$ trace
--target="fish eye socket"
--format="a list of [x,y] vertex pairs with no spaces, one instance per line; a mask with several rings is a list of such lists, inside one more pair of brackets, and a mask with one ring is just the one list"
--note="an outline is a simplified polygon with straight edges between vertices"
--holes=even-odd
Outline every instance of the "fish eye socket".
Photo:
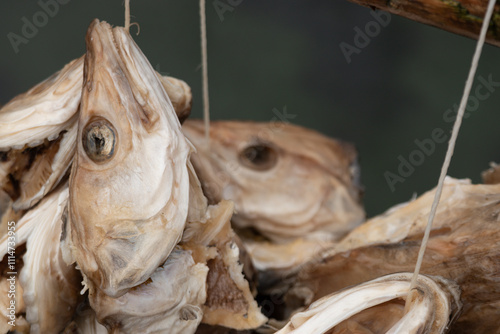
[[265,144],[256,144],[258,145],[253,145],[246,148],[240,153],[239,159],[242,164],[250,168],[255,170],[262,171],[268,170],[275,166],[278,160],[278,154],[276,150],[270,146]]
[[102,163],[112,158],[114,151],[116,140],[115,130],[106,120],[100,119],[90,123],[83,129],[82,139],[83,147],[88,157],[96,163]]

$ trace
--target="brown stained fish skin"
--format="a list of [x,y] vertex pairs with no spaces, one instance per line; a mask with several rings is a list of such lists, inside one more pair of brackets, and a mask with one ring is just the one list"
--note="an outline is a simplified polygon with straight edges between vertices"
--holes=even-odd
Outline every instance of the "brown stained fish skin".
[[235,204],[235,214],[232,219],[233,224],[247,249],[257,270],[265,272],[293,270],[306,262],[317,253],[329,247],[364,220],[364,211],[361,202],[362,191],[359,179],[359,168],[356,161],[356,151],[352,145],[329,138],[311,130],[285,123],[262,123],[238,121],[211,121],[209,146],[205,143],[203,123],[197,120],[187,120],[183,126],[183,131],[196,147],[197,153],[192,155],[192,161],[207,196],[213,203],[223,199],[231,199]]
[[[65,96],[80,106],[77,110],[66,108],[62,113],[71,119],[66,125],[58,113],[47,124],[37,121],[46,110],[59,108],[49,94],[36,95],[40,92],[58,90],[64,70],[13,101],[0,111],[0,122],[29,133],[38,126],[47,127],[46,139],[34,141],[24,134],[25,143],[10,144],[2,139],[11,138],[0,130],[0,179],[9,181],[5,187],[24,210],[17,212],[25,215],[19,220],[18,251],[26,256],[17,290],[26,292],[26,303],[19,299],[18,330],[49,333],[83,331],[123,333],[152,332],[193,333],[201,321],[214,325],[243,329],[260,327],[267,320],[260,311],[239,262],[241,254],[229,222],[234,207],[231,202],[209,206],[189,160],[192,147],[180,130],[180,124],[189,114],[192,99],[190,87],[181,80],[158,75],[124,29],[111,27],[96,20],[90,26],[87,38],[88,48],[83,69],[82,59],[69,65],[73,76],[84,76],[83,85],[75,85],[77,93]],[[72,314],[80,296],[82,282],[87,292],[89,312]],[[8,212],[1,218],[7,223],[12,216],[12,201],[4,199]],[[31,122],[19,123],[15,117],[28,115]],[[69,190],[65,171],[71,166]],[[71,160],[56,158],[66,151]],[[56,295],[61,298],[55,305],[51,296]],[[7,280],[2,280],[1,288],[8,287]],[[1,242],[6,242],[7,234],[2,234]],[[52,123],[57,124],[56,130],[49,128]],[[9,301],[0,297],[0,304]],[[1,327],[2,333],[10,329]]]
[[[500,211],[500,185],[471,185],[466,182],[449,179],[444,189],[425,254],[420,274],[439,276],[455,282],[461,289],[462,314],[452,326],[451,333],[496,333],[500,327],[500,284],[498,278],[500,271],[500,255],[498,246],[500,238],[500,227],[498,219]],[[413,271],[434,192],[432,191],[405,205],[397,207],[385,214],[374,218],[350,233],[339,246],[323,259],[307,266],[297,275],[295,284],[289,293],[289,298],[293,299],[298,295],[293,291],[308,291],[313,301],[332,292],[388,274],[405,271]]]
[[328,232],[339,238],[363,221],[364,213],[361,203],[361,190],[359,185],[355,151],[352,146],[329,138],[311,130],[289,124],[279,124],[231,121],[216,121],[211,123],[210,132],[210,147],[204,144],[203,126],[201,121],[188,120],[183,127],[184,132],[197,148],[197,153],[193,157],[193,163],[208,197],[216,202],[223,198],[235,201],[236,213],[232,220],[238,228],[252,227],[256,229],[264,236],[274,241],[287,240],[317,231]]
[[500,183],[500,168],[499,164],[494,163],[489,164],[491,165],[489,169],[482,172],[481,175],[484,184],[496,184]]

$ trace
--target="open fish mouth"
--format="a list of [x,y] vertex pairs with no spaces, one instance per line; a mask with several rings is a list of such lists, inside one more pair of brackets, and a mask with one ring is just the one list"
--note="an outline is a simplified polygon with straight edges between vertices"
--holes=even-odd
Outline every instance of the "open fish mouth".
[[431,277],[419,275],[413,298],[407,311],[405,312],[404,301],[409,295],[410,284],[412,273],[400,273],[385,276],[341,291],[324,297],[311,304],[307,310],[293,315],[289,323],[275,334],[302,333],[339,333],[352,332],[375,333],[444,333],[451,322],[461,311],[460,294],[459,288],[454,282],[438,277]]

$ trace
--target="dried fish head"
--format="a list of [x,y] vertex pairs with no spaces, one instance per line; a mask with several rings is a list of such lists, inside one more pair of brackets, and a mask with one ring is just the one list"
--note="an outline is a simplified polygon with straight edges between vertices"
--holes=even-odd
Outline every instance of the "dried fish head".
[[117,297],[126,293],[128,289],[146,281],[166,259],[181,237],[187,217],[189,194],[188,158],[191,148],[180,129],[180,124],[169,99],[156,74],[147,60],[125,29],[120,27],[112,28],[109,24],[95,20],[88,28],[82,97],[78,124],[77,151],[71,173],[68,231],[65,259],[69,262],[76,261],[92,291],[94,285],[109,296]]
[[330,139],[311,130],[285,123],[220,122],[211,122],[209,145],[204,142],[203,127],[202,122],[187,120],[182,129],[197,148],[197,154],[193,155],[192,160],[207,196],[213,202],[217,202],[221,199],[229,199],[235,202],[236,213],[233,218],[233,223],[240,228],[251,227],[257,229],[264,236],[274,241],[284,241],[318,232],[331,234],[332,238],[338,239],[364,220],[364,211],[360,201],[361,193],[355,148],[349,144]]
[[[35,205],[47,194],[66,176],[75,153],[78,113],[82,89],[84,57],[80,57],[68,64],[61,70],[23,94],[16,97],[0,109],[0,187],[4,189],[14,201],[13,208],[17,210],[25,210]],[[190,115],[192,96],[190,87],[183,81],[172,77],[164,77],[156,73],[169,97],[181,123]]]

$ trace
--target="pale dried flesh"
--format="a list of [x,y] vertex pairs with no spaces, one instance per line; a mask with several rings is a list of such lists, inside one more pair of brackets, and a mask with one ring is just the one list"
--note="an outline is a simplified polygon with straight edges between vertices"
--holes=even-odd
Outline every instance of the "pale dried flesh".
[[[312,303],[307,310],[294,314],[285,327],[275,334],[344,333],[429,333],[437,334],[445,332],[450,322],[461,309],[458,286],[451,281],[447,281],[441,278],[433,278],[420,275],[417,281],[415,296],[411,302],[407,312],[401,312],[401,308],[389,302],[408,298],[410,289],[411,273],[402,273],[385,276],[326,296]],[[370,320],[358,315],[361,311],[369,311]]]
[[[80,298],[80,288],[81,277],[79,272],[72,266],[67,266],[63,260],[60,248],[60,241],[62,225],[61,217],[67,202],[68,190],[67,185],[59,188],[55,192],[43,199],[36,209],[29,212],[20,220],[16,223],[16,259],[23,259],[16,263],[16,271],[20,274],[16,278],[16,310],[19,317],[25,317],[30,325],[26,332],[37,333],[59,333],[73,316]],[[5,253],[7,249],[8,235],[4,235],[0,241],[2,264],[6,265],[7,260]],[[15,329],[19,332],[24,332],[17,326],[24,322],[17,320]],[[2,295],[2,301],[6,300],[7,295]],[[2,285],[5,280],[7,276],[2,276]]]

